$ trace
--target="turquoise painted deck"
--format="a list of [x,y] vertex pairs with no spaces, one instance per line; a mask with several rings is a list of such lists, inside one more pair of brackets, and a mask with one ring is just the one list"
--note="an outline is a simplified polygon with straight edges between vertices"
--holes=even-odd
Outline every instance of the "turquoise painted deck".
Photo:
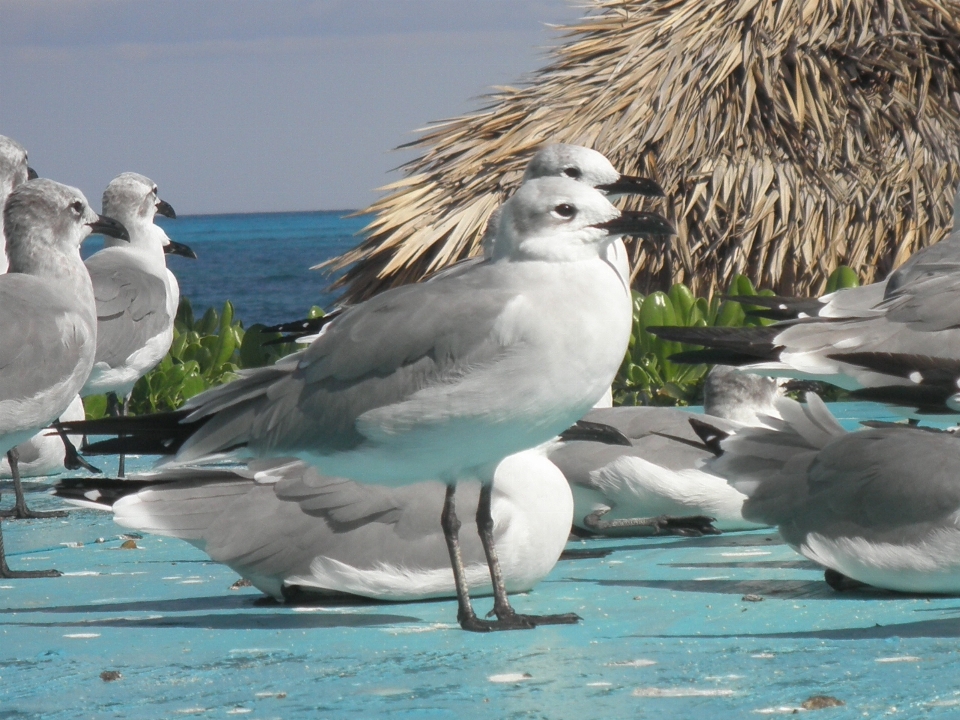
[[[888,593],[836,594],[822,582],[822,572],[782,544],[775,532],[761,531],[698,539],[572,541],[573,550],[609,549],[609,556],[562,561],[534,592],[514,598],[520,612],[579,612],[582,625],[480,636],[458,630],[453,601],[296,607],[258,603],[259,592],[229,589],[237,577],[184,542],[150,536],[135,540],[140,549],[125,550],[109,515],[83,510],[66,519],[3,523],[12,565],[21,568],[58,567],[67,576],[50,580],[0,581],[0,719],[225,717],[276,718],[447,718],[735,718],[791,712],[812,695],[831,695],[846,705],[817,712],[825,718],[894,717],[954,718],[960,716],[960,679],[957,675],[960,599],[909,597]],[[38,508],[56,505],[37,483],[30,499]],[[846,416],[863,417],[865,407],[840,407]],[[123,677],[110,683],[100,679],[103,671],[119,671]],[[479,599],[478,609],[489,609],[489,599]]]

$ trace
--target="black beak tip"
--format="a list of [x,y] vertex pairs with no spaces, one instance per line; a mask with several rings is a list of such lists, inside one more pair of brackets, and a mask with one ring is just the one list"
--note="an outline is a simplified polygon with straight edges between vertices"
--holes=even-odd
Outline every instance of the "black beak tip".
[[93,234],[101,234],[130,242],[130,237],[128,232],[124,225],[118,221],[108,216],[100,215],[97,221],[89,224]]
[[156,214],[172,219],[176,219],[177,215],[173,207],[167,202],[163,200],[158,200],[156,207]]
[[30,180],[38,179],[39,176],[35,169],[29,166],[27,168],[27,179]]
[[164,254],[177,255],[191,259],[197,259],[198,257],[196,253],[187,245],[173,241],[171,241],[166,245],[164,247]]
[[621,175],[615,182],[604,185],[598,186],[597,189],[610,195],[618,195],[637,194],[649,197],[665,197],[665,193],[662,187],[655,181],[649,178],[636,176]]

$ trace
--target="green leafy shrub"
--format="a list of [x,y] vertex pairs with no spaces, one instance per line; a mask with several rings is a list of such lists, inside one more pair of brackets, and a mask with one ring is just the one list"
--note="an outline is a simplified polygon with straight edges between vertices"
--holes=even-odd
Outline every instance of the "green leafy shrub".
[[[729,296],[772,296],[772,291],[755,289],[748,277],[737,275],[724,297],[698,298],[683,284],[675,284],[667,293],[655,292],[646,296],[633,292],[634,307],[633,330],[626,356],[614,383],[614,403],[618,405],[686,405],[700,403],[703,382],[709,369],[708,365],[689,365],[673,363],[668,359],[674,354],[697,347],[660,339],[648,332],[647,327],[666,325],[689,327],[767,325],[773,321],[749,315],[749,311],[758,307],[723,299]],[[859,285],[857,276],[849,267],[841,266],[829,277],[828,291]]]

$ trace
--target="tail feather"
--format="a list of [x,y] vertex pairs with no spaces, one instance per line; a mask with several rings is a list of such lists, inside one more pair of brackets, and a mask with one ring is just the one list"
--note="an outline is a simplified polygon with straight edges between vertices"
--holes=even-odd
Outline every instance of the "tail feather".
[[723,326],[703,327],[690,327],[658,326],[647,328],[649,332],[664,340],[679,342],[691,345],[700,345],[715,350],[725,351],[724,357],[731,359],[740,357],[749,358],[748,362],[776,361],[782,348],[774,342],[776,337],[783,329],[780,325],[761,327],[727,327]]
[[726,299],[742,304],[745,314],[779,320],[788,320],[797,318],[804,315],[814,318],[825,305],[819,298],[807,298],[772,295],[774,296],[730,296]]

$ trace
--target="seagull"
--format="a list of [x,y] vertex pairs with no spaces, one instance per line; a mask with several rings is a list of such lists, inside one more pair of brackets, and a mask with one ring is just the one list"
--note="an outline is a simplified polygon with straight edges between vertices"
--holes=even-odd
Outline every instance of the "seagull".
[[[463,272],[430,282],[396,287],[342,312],[307,349],[280,360],[273,366],[245,372],[237,381],[200,393],[175,413],[72,424],[68,431],[92,434],[121,433],[128,435],[100,446],[109,451],[152,443],[156,450],[174,454],[167,464],[205,462],[215,458],[296,457],[330,476],[393,487],[435,478],[447,485],[441,520],[456,580],[459,624],[474,631],[529,628],[547,622],[577,622],[576,615],[534,617],[516,614],[508,601],[497,559],[490,508],[493,474],[502,458],[548,441],[583,416],[607,390],[624,356],[633,321],[630,288],[608,257],[608,246],[626,232],[670,233],[668,221],[652,213],[620,212],[598,191],[566,178],[544,178],[526,183],[504,204],[499,222],[497,253]],[[481,481],[478,528],[491,572],[497,621],[480,620],[473,611],[462,564],[454,492],[460,479]]]
[[756,296],[733,298],[748,304],[763,306],[767,310],[756,314],[780,320],[808,317],[832,318],[841,319],[882,315],[884,311],[878,307],[885,299],[896,294],[900,288],[920,278],[939,271],[954,269],[960,262],[960,189],[954,198],[953,217],[953,231],[944,239],[915,253],[883,280],[863,286],[841,289],[817,298],[796,298],[777,296]]
[[952,433],[892,423],[851,433],[844,430],[821,400],[812,393],[807,395],[805,405],[784,397],[776,401],[783,419],[770,428],[746,428],[727,438],[718,430],[720,455],[706,466],[749,496],[743,507],[744,518],[777,526],[785,541],[798,552],[826,568],[825,580],[838,590],[851,587],[849,580],[893,591],[960,594],[960,440]]
[[[525,169],[521,184],[537,179],[549,177],[562,177],[583,183],[602,192],[612,201],[625,195],[634,194],[649,197],[664,197],[664,192],[661,186],[652,179],[621,174],[604,155],[592,149],[577,145],[557,143],[546,145],[536,152]],[[317,333],[340,312],[336,309],[321,317],[288,322],[265,328],[263,332],[277,332],[285,334],[277,342],[309,343],[316,339]],[[426,282],[463,270],[495,254],[496,236],[500,210],[496,209],[488,220],[485,232],[481,242],[482,256],[463,259],[428,276]],[[618,240],[609,246],[608,253],[625,279],[629,279],[630,275],[627,251],[622,241]]]
[[[574,526],[588,532],[607,535],[653,535],[666,534],[697,535],[734,530],[753,529],[761,525],[744,520],[741,509],[746,496],[729,485],[726,480],[702,468],[703,463],[715,455],[701,439],[690,423],[705,420],[730,435],[749,425],[763,425],[779,415],[773,402],[784,392],[778,381],[716,365],[707,376],[704,391],[704,411],[709,417],[675,408],[626,406],[593,410],[582,419],[588,424],[584,431],[581,423],[560,436],[566,440],[555,445],[547,455],[569,481],[575,501]],[[616,445],[605,439],[589,439],[598,427],[624,439]]]
[[[92,369],[96,346],[96,312],[92,284],[79,255],[80,244],[92,231],[122,238],[128,234],[121,224],[111,218],[95,214],[80,191],[46,179],[34,179],[21,184],[9,195],[4,210],[4,231],[10,268],[0,279],[0,347],[0,452],[6,453],[16,489],[20,484],[15,448],[63,414],[77,394]],[[0,578],[56,576],[56,571],[13,572],[7,566],[0,534]]]
[[[166,266],[165,253],[172,252],[190,257],[197,257],[187,246],[172,242],[154,220],[157,214],[172,218],[177,217],[171,205],[158,197],[157,184],[143,175],[128,172],[120,175],[110,182],[103,194],[103,212],[124,224],[130,235],[130,242],[107,241],[104,248],[87,259],[85,264],[92,279],[97,306],[97,352],[92,372],[81,390],[81,396],[107,394],[112,414],[124,415],[133,385],[158,364],[168,352],[173,339],[173,326],[179,302],[179,285]],[[124,476],[124,456],[120,455],[119,475]]]
[[[91,478],[61,481],[55,493],[73,504],[111,510],[117,524],[143,532],[185,539],[251,582],[258,589],[280,601],[313,595],[347,594],[379,600],[409,601],[457,595],[445,540],[438,521],[444,503],[445,487],[441,482],[422,482],[396,488],[368,485],[322,475],[301,460],[256,460],[241,468],[173,468],[116,481]],[[505,587],[510,593],[531,590],[554,566],[567,542],[574,504],[566,480],[540,447],[508,456],[498,465],[494,478],[491,501],[495,537]],[[479,536],[466,532],[461,547],[466,583],[473,594],[490,594],[493,588]],[[481,489],[477,482],[459,482],[454,500],[459,508],[475,514]],[[470,520],[465,520],[465,531],[474,529]]]
[[[16,141],[8,137],[0,135],[0,240],[3,240],[3,226],[2,211],[6,200],[10,193],[18,186],[29,179],[35,179],[38,175],[28,164],[27,151]],[[0,256],[0,274],[7,270],[7,256],[4,251]]]
[[960,359],[960,330],[956,326],[955,304],[960,296],[960,200],[958,196],[955,206],[954,229],[944,241],[925,250],[899,269],[882,285],[869,286],[877,302],[862,308],[855,299],[846,303],[845,297],[862,297],[847,289],[836,294],[836,311],[760,327],[651,328],[651,332],[663,339],[707,346],[705,350],[685,352],[673,357],[680,362],[717,362],[737,365],[763,374],[829,382],[847,390],[877,387],[910,385],[910,381],[900,376],[865,367],[847,356],[861,356],[866,353],[891,353],[901,355],[917,355],[949,360]]

